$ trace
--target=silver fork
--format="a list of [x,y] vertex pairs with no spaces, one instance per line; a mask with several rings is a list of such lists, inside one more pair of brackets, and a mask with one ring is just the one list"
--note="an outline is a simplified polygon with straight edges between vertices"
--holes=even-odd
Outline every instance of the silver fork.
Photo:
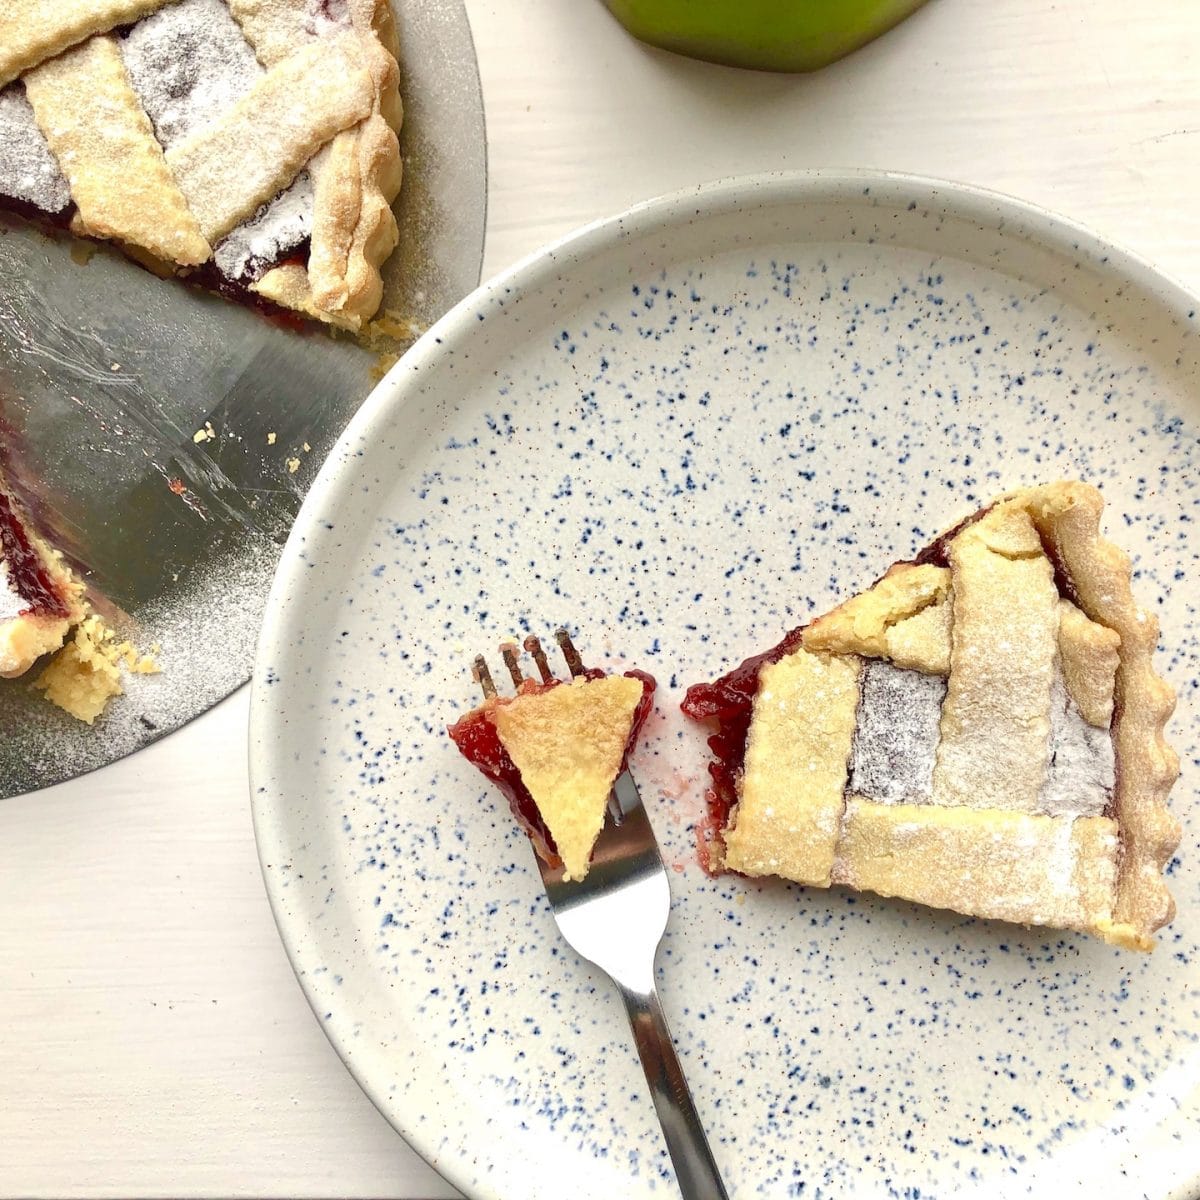
[[[667,873],[634,779],[626,766],[615,780],[603,829],[596,843],[590,868],[582,881],[564,882],[562,867],[553,868],[535,854],[555,920],[568,945],[611,977],[622,998],[684,1200],[728,1200],[674,1048],[655,985],[655,956],[669,917],[670,897]],[[554,633],[572,676],[582,676],[586,670],[565,628]],[[554,678],[539,640],[531,634],[523,644],[536,663],[544,683]],[[515,644],[501,646],[501,654],[516,687],[524,681]],[[478,656],[472,671],[487,697],[497,693],[484,657]]]

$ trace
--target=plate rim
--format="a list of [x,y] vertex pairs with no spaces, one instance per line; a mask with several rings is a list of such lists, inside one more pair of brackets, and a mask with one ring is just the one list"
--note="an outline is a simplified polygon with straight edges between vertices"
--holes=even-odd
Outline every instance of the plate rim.
[[290,965],[308,1005],[346,1070],[387,1122],[439,1177],[473,1200],[503,1200],[503,1194],[439,1155],[431,1137],[427,1145],[416,1122],[402,1120],[366,1078],[348,1042],[331,1022],[322,1019],[318,998],[301,967],[296,935],[267,861],[287,846],[282,806],[268,784],[274,774],[270,749],[280,744],[287,716],[271,703],[272,691],[264,682],[265,668],[297,640],[286,631],[301,624],[286,601],[288,593],[303,578],[303,546],[321,511],[353,477],[351,446],[368,440],[374,426],[394,420],[423,382],[425,369],[456,348],[451,341],[469,340],[476,312],[497,293],[512,297],[547,284],[558,272],[564,254],[579,262],[625,239],[670,227],[688,208],[693,219],[711,218],[744,207],[758,208],[862,197],[875,189],[960,218],[994,226],[998,218],[1043,248],[1102,262],[1106,273],[1139,284],[1184,323],[1200,312],[1200,295],[1148,259],[1086,225],[1046,207],[996,189],[940,177],[885,169],[816,167],[724,176],[655,195],[618,212],[586,223],[538,247],[485,280],[449,310],[413,344],[372,390],[342,433],[309,489],[278,562],[258,640],[251,683],[248,731],[250,806],[257,856],[272,916]]

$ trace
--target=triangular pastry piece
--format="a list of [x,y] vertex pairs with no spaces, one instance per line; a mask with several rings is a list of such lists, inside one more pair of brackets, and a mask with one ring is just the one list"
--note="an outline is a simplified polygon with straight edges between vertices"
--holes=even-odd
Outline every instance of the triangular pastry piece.
[[398,66],[391,9],[384,0],[27,0],[0,5],[0,206],[85,236],[111,240],[160,274],[180,274],[246,303],[290,308],[322,321],[357,330],[376,311],[381,299],[380,268],[397,243],[391,206],[400,186]]
[[592,849],[603,825],[609,795],[649,711],[655,682],[639,671],[613,677],[593,669],[569,682],[524,680],[514,697],[491,696],[448,730],[461,752],[506,794],[515,817],[529,835],[539,855],[552,866],[562,865],[565,879],[581,880],[587,873]]
[[811,886],[843,885],[986,918],[1086,932],[1120,945],[1146,949],[1175,911],[1162,876],[1181,832],[1165,806],[1179,763],[1162,736],[1175,696],[1151,667],[1158,622],[1131,598],[1129,559],[1100,535],[1101,495],[1083,483],[1057,483],[1004,495],[943,535],[913,561],[896,564],[876,584],[714,682],[690,687],[683,711],[713,723],[708,864],[713,869],[783,877]]

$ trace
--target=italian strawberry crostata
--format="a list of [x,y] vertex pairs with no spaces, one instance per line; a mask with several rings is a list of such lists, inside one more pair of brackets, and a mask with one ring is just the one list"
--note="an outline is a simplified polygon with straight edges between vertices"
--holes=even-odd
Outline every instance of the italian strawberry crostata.
[[1122,946],[1150,949],[1154,932],[1174,915],[1162,872],[1180,837],[1165,805],[1179,762],[1162,738],[1174,694],[1151,666],[1158,622],[1131,597],[1129,558],[1100,535],[1100,492],[1082,483],[1060,483],[1018,491],[1000,498],[940,537],[912,561],[896,564],[874,585],[717,680],[689,688],[683,708],[691,717],[712,723],[709,866],[750,876],[776,875],[810,886],[840,885],[987,918],[1091,933]]

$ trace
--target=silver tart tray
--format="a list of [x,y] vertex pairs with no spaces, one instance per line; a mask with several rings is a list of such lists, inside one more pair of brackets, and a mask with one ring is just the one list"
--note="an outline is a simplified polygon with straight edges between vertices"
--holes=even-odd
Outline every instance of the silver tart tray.
[[[126,678],[127,692],[90,728],[54,708],[31,686],[38,668],[21,680],[0,682],[0,798],[62,781],[124,756],[200,714],[249,678],[258,628],[278,556],[312,477],[388,361],[350,339],[267,317],[185,285],[161,281],[109,248],[40,232],[17,217],[0,217],[0,462],[37,521],[84,575],[98,609],[142,650],[155,646],[161,674]],[[402,242],[385,270],[385,309],[396,316],[394,342],[380,349],[394,355],[480,281],[487,194],[483,108],[473,44],[462,0],[395,0],[401,36],[404,184],[397,208]]]

